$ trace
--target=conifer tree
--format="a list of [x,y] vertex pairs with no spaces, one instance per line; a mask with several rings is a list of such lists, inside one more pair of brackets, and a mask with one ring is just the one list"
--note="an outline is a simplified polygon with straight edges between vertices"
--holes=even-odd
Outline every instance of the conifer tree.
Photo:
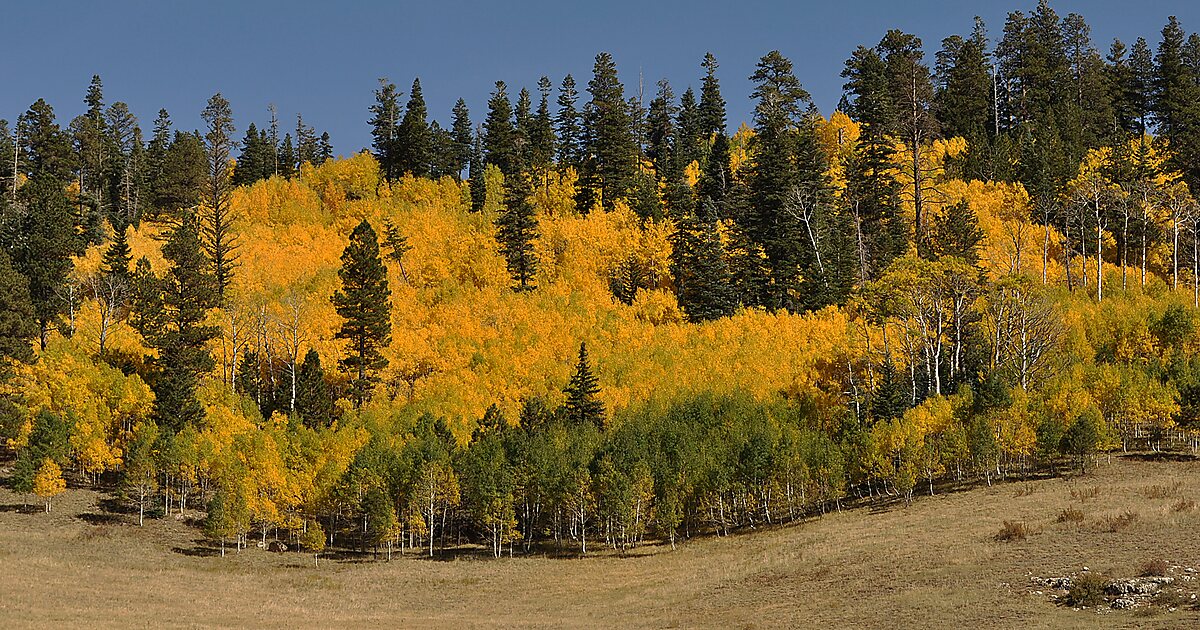
[[485,152],[485,163],[495,165],[504,175],[506,179],[514,176],[520,150],[517,145],[516,131],[513,124],[514,114],[507,92],[507,87],[503,81],[496,81],[495,90],[488,102],[488,112],[484,125],[483,143]]
[[674,96],[668,81],[664,79],[657,82],[658,92],[649,105],[647,119],[647,157],[654,166],[657,175],[660,180],[665,180],[671,169],[671,162],[674,158],[672,151],[672,143],[676,133],[674,119],[677,112]]
[[554,160],[555,150],[554,124],[549,107],[549,96],[552,89],[552,85],[548,77],[543,76],[539,79],[538,86],[540,97],[539,103],[535,114],[529,138],[530,146],[530,159],[529,166],[535,173],[544,174],[549,170]]
[[486,181],[485,177],[486,167],[484,153],[482,133],[476,133],[472,145],[469,173],[469,190],[471,201],[471,212],[481,212],[484,208],[486,197]]
[[464,169],[467,169],[472,157],[472,148],[474,140],[473,130],[469,115],[469,110],[464,99],[459,98],[455,104],[453,110],[453,120],[451,132],[453,139],[454,170],[453,174],[456,180],[461,180]]
[[690,322],[699,322],[720,318],[733,313],[732,278],[727,261],[728,257],[720,238],[715,206],[710,199],[703,204],[701,217],[689,212],[676,221],[676,227],[671,237],[672,250],[671,271],[679,304]]
[[682,95],[679,103],[677,126],[680,140],[674,146],[684,167],[694,162],[698,162],[704,158],[705,152],[705,144],[702,119],[693,89],[689,86]]
[[[230,198],[234,187],[231,179],[232,151],[235,145],[232,136],[234,130],[232,114],[229,102],[218,92],[209,101],[202,114],[207,126],[205,142],[208,170],[208,176],[203,197],[204,206],[201,227],[205,249],[212,263],[213,274],[216,279],[218,302],[224,304],[228,289],[232,285],[240,244],[234,228],[234,216]],[[258,168],[264,166],[260,160]]]
[[[369,108],[372,116],[369,122],[372,128],[373,147],[385,180],[389,183],[399,178],[403,173],[400,169],[399,154],[400,154],[398,130],[401,118],[399,100],[400,96],[395,85],[384,78],[379,78],[380,87],[375,91],[375,103]],[[301,141],[301,158],[307,157],[305,153],[306,142]],[[313,163],[317,163],[317,151],[313,151]]]
[[380,256],[377,234],[365,218],[352,232],[349,243],[341,257],[341,267],[338,272],[342,287],[331,298],[339,316],[344,320],[334,337],[348,342],[346,355],[338,363],[351,375],[351,387],[355,406],[359,407],[369,399],[373,386],[378,380],[378,372],[388,364],[380,351],[391,342],[391,303],[386,268]]
[[5,226],[5,247],[11,257],[13,266],[28,279],[28,291],[32,303],[39,332],[39,344],[44,351],[51,330],[58,326],[64,306],[60,290],[74,268],[73,257],[82,253],[75,215],[61,183],[45,174],[40,173],[20,188],[20,211],[7,218],[9,224]]
[[432,142],[429,126],[427,122],[427,111],[419,79],[414,79],[410,93],[410,97],[402,120],[397,131],[397,169],[401,174],[409,173],[417,177],[429,177],[432,158]]
[[581,174],[581,185],[576,200],[577,211],[587,213],[595,201],[597,192],[604,209],[611,210],[616,201],[627,197],[634,184],[638,152],[634,141],[633,126],[629,106],[623,95],[623,87],[618,78],[615,64],[610,53],[601,53],[597,56],[588,90],[592,97],[583,114],[583,124],[586,152]]
[[0,358],[27,361],[33,359],[32,341],[38,334],[35,311],[30,296],[28,279],[14,268],[8,254],[0,251]]
[[234,187],[248,185],[263,178],[265,165],[263,158],[266,152],[262,137],[255,123],[250,123],[247,128],[246,135],[242,143],[242,151],[237,159],[231,183]]
[[125,225],[118,225],[113,228],[114,233],[110,243],[103,256],[102,263],[102,271],[105,275],[116,278],[127,284],[131,277],[132,271],[132,252],[128,240],[127,231]]
[[511,178],[506,178],[505,193],[505,206],[495,220],[497,230],[496,237],[511,277],[515,283],[514,289],[518,291],[534,290],[533,280],[537,269],[538,261],[534,248],[534,241],[538,235],[538,224],[534,207],[529,199],[531,193],[530,174],[522,167],[520,155],[517,155],[517,170]]
[[560,167],[564,169],[568,167],[575,168],[577,172],[581,167],[583,160],[583,145],[582,130],[580,124],[580,117],[577,107],[578,94],[575,81],[569,73],[564,77],[557,98],[558,109],[555,116],[555,128],[557,135],[557,160]]
[[69,139],[56,122],[53,108],[42,99],[38,99],[18,121],[20,140],[20,166],[23,173],[31,179],[37,175],[57,181],[64,185],[71,179],[73,152]]
[[200,221],[194,214],[188,212],[171,232],[161,251],[169,266],[165,277],[157,284],[161,293],[161,312],[151,317],[155,325],[147,331],[147,343],[158,351],[158,357],[152,360],[159,372],[153,387],[155,395],[154,416],[158,425],[175,432],[184,427],[198,423],[204,416],[204,409],[195,397],[200,376],[213,370],[214,361],[208,349],[208,342],[219,334],[218,328],[204,324],[209,310],[219,304],[218,283],[203,249]]
[[321,365],[320,357],[316,350],[310,348],[305,355],[298,369],[296,390],[296,411],[305,425],[311,428],[327,427],[333,420],[335,415],[334,398],[326,379],[324,370]]
[[726,131],[726,104],[721,94],[719,82],[715,74],[719,66],[714,56],[710,52],[705,54],[702,64],[705,74],[702,83],[698,114],[700,133],[707,143],[712,136],[717,134],[724,135]]
[[598,396],[600,389],[597,376],[593,373],[586,347],[586,341],[581,343],[575,370],[565,391],[566,399],[564,406],[565,418],[576,426],[591,424],[600,429],[604,428],[605,406]]
[[288,179],[292,178],[296,173],[297,161],[296,153],[291,134],[285,133],[278,152],[279,174],[283,178]]
[[165,154],[160,175],[153,186],[154,207],[170,215],[177,215],[185,209],[192,208],[200,203],[201,193],[205,187],[207,169],[204,143],[198,134],[176,132]]

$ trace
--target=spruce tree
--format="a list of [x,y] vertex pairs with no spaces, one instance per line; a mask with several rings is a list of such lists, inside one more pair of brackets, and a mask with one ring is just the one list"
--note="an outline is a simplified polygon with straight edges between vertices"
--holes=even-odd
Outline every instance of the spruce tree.
[[197,424],[204,416],[204,409],[195,397],[200,376],[213,370],[214,361],[208,349],[208,342],[219,334],[219,328],[205,324],[209,310],[219,304],[219,286],[203,249],[200,220],[194,213],[187,213],[171,232],[162,249],[162,255],[169,265],[166,275],[158,285],[161,292],[161,311],[153,317],[154,327],[147,329],[148,344],[157,350],[157,358],[151,359],[159,371],[153,387],[155,395],[154,416],[157,423],[176,432],[185,426]]
[[0,250],[0,358],[27,361],[33,359],[32,341],[38,334],[35,311],[30,296],[28,279],[15,269],[8,255]]
[[702,128],[703,124],[693,89],[689,87],[681,96],[678,112],[677,125],[680,140],[674,145],[683,166],[685,167],[693,162],[698,162],[704,158],[705,152],[705,141]]
[[319,428],[329,426],[335,415],[334,397],[326,380],[325,373],[321,365],[320,357],[316,350],[309,348],[302,361],[297,372],[296,411],[305,425],[311,428]]
[[262,178],[265,165],[263,159],[265,153],[261,135],[254,123],[250,123],[247,128],[246,135],[242,142],[242,151],[237,159],[231,183],[235,186],[242,186],[251,184]]
[[198,134],[177,132],[164,155],[161,172],[152,188],[154,206],[160,211],[170,216],[176,216],[186,209],[194,207],[200,203],[201,193],[205,186],[207,169],[204,143]]
[[278,152],[279,174],[282,178],[289,179],[296,175],[297,159],[292,137],[290,133],[285,133]]
[[[385,180],[389,183],[399,178],[404,172],[400,170],[398,132],[401,116],[399,101],[400,95],[395,86],[385,78],[379,78],[380,87],[375,91],[375,103],[369,108],[372,116],[369,122],[372,128],[373,148]],[[314,137],[312,162],[317,163],[316,141]],[[307,157],[304,154],[305,143],[301,142],[301,158]]]
[[703,204],[701,217],[690,212],[677,220],[675,230],[671,235],[672,254],[670,267],[680,307],[691,322],[701,322],[720,318],[731,314],[735,305],[732,290],[732,278],[727,261],[728,257],[720,237],[715,207],[710,199]]
[[488,113],[484,123],[483,143],[485,152],[485,163],[494,165],[508,178],[513,177],[517,171],[516,166],[519,156],[519,149],[517,145],[516,131],[513,124],[514,114],[507,92],[507,87],[503,81],[496,81],[495,90],[488,102]]
[[603,209],[611,210],[616,201],[626,197],[634,186],[637,164],[637,152],[629,106],[623,95],[623,87],[618,78],[615,63],[610,53],[601,53],[597,56],[588,90],[592,97],[583,114],[583,124],[587,159],[582,164],[581,183],[576,200],[577,211],[587,213],[593,204],[598,192]]
[[484,208],[486,197],[486,181],[485,177],[486,167],[484,153],[482,133],[476,133],[472,146],[469,173],[469,189],[472,212],[481,212]]
[[706,53],[702,63],[705,73],[702,83],[698,114],[700,131],[705,141],[717,134],[724,135],[726,131],[726,104],[721,94],[718,80],[715,74],[718,67],[718,63],[712,53]]
[[666,180],[671,169],[671,163],[673,159],[672,144],[675,134],[674,118],[677,112],[674,96],[668,81],[664,79],[657,82],[658,92],[649,105],[647,119],[647,157],[654,166],[657,175],[660,180]]
[[22,173],[31,178],[38,176],[51,179],[64,185],[72,179],[73,150],[69,139],[56,122],[53,108],[42,99],[38,99],[18,121],[20,141]]
[[397,168],[400,173],[409,173],[416,177],[429,177],[432,158],[432,140],[427,120],[427,111],[419,79],[414,79],[410,93],[410,97],[402,120],[397,131]]
[[105,275],[119,279],[127,284],[131,278],[132,270],[132,253],[128,242],[126,225],[116,225],[113,229],[114,233],[110,243],[103,256],[102,263],[102,271]]
[[59,324],[64,305],[60,291],[74,267],[73,258],[82,252],[75,215],[61,183],[47,175],[40,173],[19,189],[21,211],[10,217],[5,228],[5,247],[12,259],[13,266],[28,279],[28,289],[38,327],[40,347],[44,350],[51,330]]
[[555,128],[557,135],[557,160],[560,167],[564,169],[568,167],[580,170],[583,160],[583,145],[582,130],[580,124],[580,117],[577,107],[578,94],[575,81],[569,73],[564,77],[557,98],[558,109],[555,116]]
[[521,157],[517,155],[518,169],[511,178],[506,178],[505,191],[505,206],[495,220],[497,230],[496,237],[511,277],[515,283],[514,290],[527,291],[534,289],[533,279],[536,273],[538,261],[534,248],[534,241],[538,235],[538,224],[535,210],[529,199],[531,192],[530,174],[520,167]]
[[554,160],[555,150],[554,124],[549,107],[549,96],[552,89],[552,85],[548,77],[543,76],[539,79],[538,86],[540,97],[539,103],[535,114],[529,139],[530,145],[530,158],[529,167],[535,172],[541,174],[548,172]]
[[357,408],[369,399],[374,385],[378,380],[378,372],[388,364],[381,352],[391,341],[391,303],[386,268],[380,256],[377,234],[365,218],[353,231],[348,245],[341,257],[341,267],[338,273],[342,286],[331,298],[339,316],[344,320],[334,338],[348,341],[345,355],[338,364],[350,374],[353,399]]
[[453,110],[453,120],[451,134],[453,138],[454,176],[456,180],[461,180],[464,169],[467,169],[472,157],[472,148],[474,140],[473,130],[469,115],[469,110],[464,100],[460,98],[455,104]]
[[[232,285],[234,271],[237,266],[239,243],[234,227],[234,219],[231,198],[233,184],[230,177],[231,155],[235,145],[232,136],[234,129],[230,103],[218,92],[209,101],[201,115],[207,125],[205,140],[208,171],[208,176],[202,200],[204,204],[201,225],[201,233],[206,251],[212,263],[213,273],[217,281],[218,302],[224,304],[228,289]],[[261,160],[258,166],[260,170],[265,165]]]
[[581,342],[578,358],[573,375],[564,391],[566,398],[564,409],[566,419],[576,426],[590,424],[600,429],[604,428],[605,407],[598,397],[600,390],[597,377],[592,371],[585,342]]

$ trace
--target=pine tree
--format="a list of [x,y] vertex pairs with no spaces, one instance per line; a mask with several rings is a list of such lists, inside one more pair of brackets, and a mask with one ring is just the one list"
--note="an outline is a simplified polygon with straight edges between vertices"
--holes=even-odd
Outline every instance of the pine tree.
[[[321,162],[320,155],[319,142],[314,128],[305,124],[301,114],[297,114],[296,140],[297,162],[297,167],[306,163],[317,165]],[[380,161],[381,170],[383,166],[382,156],[378,153],[379,149],[377,145],[376,159]],[[380,130],[373,127],[373,136]],[[378,143],[378,137],[374,141]]]
[[53,108],[42,99],[38,99],[18,121],[21,154],[20,165],[24,174],[29,177],[41,176],[59,182],[64,185],[71,179],[72,165],[72,149],[69,139],[56,122]]
[[231,184],[235,186],[242,186],[251,184],[263,178],[265,150],[262,137],[254,123],[250,123],[247,129],[245,138],[242,142],[242,151],[236,162]]
[[111,225],[136,223],[141,216],[146,180],[146,151],[141,130],[135,117],[124,102],[115,102],[107,109],[106,117],[109,134],[112,168],[107,181],[110,204],[108,216]]
[[534,248],[534,241],[538,235],[538,224],[534,207],[529,199],[531,192],[530,175],[522,167],[520,154],[517,158],[517,170],[511,178],[506,177],[505,194],[505,206],[495,220],[497,230],[496,237],[511,277],[516,284],[513,288],[518,291],[530,291],[537,287],[532,283],[536,272],[538,261]]
[[576,200],[576,208],[581,213],[588,213],[595,201],[597,192],[603,208],[610,211],[617,200],[625,198],[631,190],[635,180],[638,152],[634,141],[633,126],[629,106],[623,95],[623,87],[618,78],[615,64],[610,53],[601,53],[597,56],[588,90],[592,97],[583,114],[583,123],[586,157],[582,167],[579,191]]
[[178,215],[186,209],[193,208],[199,204],[206,183],[207,163],[204,143],[198,134],[175,132],[174,137],[164,156],[161,172],[153,185],[152,192],[155,208],[170,215]]
[[647,157],[655,167],[656,174],[660,180],[666,180],[671,169],[671,162],[674,158],[672,145],[676,132],[674,121],[677,109],[669,82],[664,79],[657,82],[658,92],[648,107],[647,126]]
[[471,201],[471,212],[481,212],[484,208],[486,197],[486,182],[485,175],[486,169],[482,133],[476,133],[472,146],[469,173],[469,190]]
[[219,286],[203,248],[199,218],[189,212],[172,231],[162,248],[162,255],[169,265],[165,278],[158,285],[161,291],[161,313],[154,318],[156,325],[148,331],[147,343],[158,351],[157,358],[152,359],[159,372],[153,387],[155,395],[154,416],[158,425],[176,432],[185,426],[194,425],[204,417],[204,409],[195,397],[200,376],[213,370],[214,361],[208,349],[208,342],[219,334],[219,329],[205,324],[209,310],[219,304]]
[[116,278],[127,284],[131,278],[132,271],[131,266],[133,261],[131,249],[128,242],[126,226],[118,225],[113,228],[114,233],[110,243],[103,256],[102,263],[102,271],[105,275]]
[[334,154],[330,134],[326,131],[321,134],[318,140],[317,149],[317,161],[314,163],[318,166],[333,158]]
[[569,73],[562,82],[557,99],[558,109],[555,116],[555,128],[557,135],[557,158],[559,166],[564,169],[568,167],[580,170],[583,160],[583,145],[582,130],[580,124],[580,117],[577,107],[578,94],[575,81]]
[[78,172],[81,195],[90,199],[97,209],[103,211],[108,200],[104,194],[105,180],[108,173],[109,144],[108,131],[104,114],[103,86],[99,75],[93,75],[84,102],[87,109],[84,114],[72,123],[78,154]]
[[702,83],[698,112],[700,133],[706,142],[715,135],[724,135],[726,131],[726,104],[720,92],[719,82],[715,74],[718,67],[718,63],[712,53],[706,53],[702,63],[705,73]]
[[689,87],[681,97],[678,111],[677,126],[679,134],[679,141],[674,145],[684,168],[693,162],[699,163],[705,156],[705,138],[703,132],[703,124],[693,89]]
[[[372,118],[368,121],[372,128],[373,147],[385,180],[389,183],[399,178],[404,172],[400,170],[398,132],[401,116],[399,101],[400,96],[395,86],[385,78],[379,78],[380,87],[375,91],[375,103],[370,108]],[[301,143],[303,159],[305,145]]]
[[927,249],[923,254],[932,259],[944,256],[951,256],[963,259],[974,266],[978,266],[980,259],[979,250],[983,243],[985,236],[978,223],[977,215],[969,203],[965,200],[944,209],[942,214],[934,219]]
[[980,22],[974,35],[965,39],[956,35],[942,40],[942,47],[937,56],[937,86],[934,109],[947,137],[983,138],[992,129],[992,78],[990,74],[987,56],[987,42]]
[[338,314],[344,321],[334,338],[349,341],[346,354],[339,362],[340,366],[350,373],[354,404],[359,407],[370,398],[372,387],[378,380],[378,372],[388,364],[381,352],[391,341],[391,307],[386,268],[380,256],[377,234],[365,218],[352,232],[349,243],[341,257],[341,267],[338,272],[342,288],[333,295],[332,300]]
[[319,353],[313,349],[309,349],[299,367],[297,376],[296,411],[305,425],[311,428],[329,427],[335,416],[334,397],[326,380],[325,373],[321,365]]
[[414,79],[410,93],[410,97],[404,115],[397,131],[397,170],[401,173],[409,173],[416,177],[429,177],[432,158],[432,146],[430,130],[427,121],[427,111],[419,79]]
[[60,290],[74,268],[73,257],[82,254],[76,217],[61,183],[45,174],[40,173],[20,188],[21,211],[8,218],[4,236],[5,247],[12,259],[13,266],[28,279],[28,289],[38,327],[40,347],[44,350],[51,330],[58,326],[64,306]]
[[484,125],[483,143],[485,152],[485,163],[495,165],[504,175],[506,179],[512,177],[518,172],[516,168],[520,150],[517,144],[516,131],[513,125],[514,113],[503,81],[496,81],[495,90],[488,102],[488,112]]
[[756,134],[749,177],[749,192],[753,210],[743,221],[747,234],[763,251],[769,273],[769,285],[756,293],[766,296],[765,306],[774,309],[796,309],[802,307],[801,272],[805,265],[804,257],[813,254],[795,206],[796,195],[802,193],[818,200],[827,188],[819,151],[814,151],[812,122],[804,115],[812,100],[792,73],[792,64],[776,50],[761,59],[751,80],[757,85],[752,96],[758,100],[754,116]]
[[539,79],[538,86],[540,94],[539,104],[535,113],[529,138],[530,146],[530,159],[529,166],[535,172],[541,174],[548,172],[552,165],[555,153],[554,123],[549,108],[549,96],[552,89],[552,85],[548,77],[543,76]]
[[461,180],[463,171],[468,167],[472,157],[472,148],[474,140],[474,136],[466,102],[460,98],[455,104],[453,110],[453,120],[451,134],[453,138],[454,176],[456,180]]
[[581,343],[575,370],[565,391],[566,397],[564,408],[566,419],[577,426],[591,424],[598,428],[604,428],[605,408],[603,403],[598,397],[600,390],[597,377],[592,371],[585,341]]
[[232,284],[234,271],[237,266],[239,243],[234,227],[234,219],[231,198],[233,184],[231,180],[232,152],[235,146],[232,136],[234,132],[232,112],[229,102],[218,92],[209,101],[201,115],[207,125],[205,142],[208,170],[208,177],[203,197],[202,236],[207,254],[212,262],[213,274],[217,281],[218,303],[225,303],[227,291]]
[[285,179],[289,179],[295,176],[297,167],[297,159],[292,137],[290,133],[285,133],[278,155],[279,169],[279,175]]
[[0,250],[0,358],[26,361],[33,360],[32,341],[38,334],[36,315],[29,291],[29,280],[15,269],[8,255]]
[[720,238],[715,207],[710,199],[704,203],[702,217],[690,212],[678,220],[671,238],[672,251],[671,270],[679,305],[691,322],[701,322],[720,318],[731,314],[735,305],[732,290],[732,278],[727,261],[728,257]]
[[1162,32],[1162,37],[1155,60],[1155,67],[1153,111],[1159,135],[1167,141],[1172,150],[1175,167],[1184,172],[1186,181],[1194,189],[1200,182],[1200,168],[1182,156],[1193,155],[1196,147],[1200,146],[1197,130],[1200,126],[1200,87],[1193,72],[1188,66],[1185,59],[1185,33],[1176,18],[1172,16]]

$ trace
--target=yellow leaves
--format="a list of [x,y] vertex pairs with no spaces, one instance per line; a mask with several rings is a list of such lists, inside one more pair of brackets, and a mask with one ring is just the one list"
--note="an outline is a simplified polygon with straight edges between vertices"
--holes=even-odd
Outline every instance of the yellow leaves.
[[701,170],[698,161],[694,160],[686,166],[684,172],[684,177],[689,186],[696,187],[701,177]]
[[381,183],[378,163],[370,153],[365,151],[345,159],[329,160],[316,168],[309,164],[302,165],[300,179],[319,197],[323,209],[336,214],[345,207],[349,201],[364,199],[374,199],[381,194],[387,195],[386,186]]
[[66,488],[66,484],[63,478],[61,469],[52,459],[47,457],[43,461],[34,478],[33,485],[34,494],[47,500],[64,492]]
[[579,177],[573,168],[569,167],[563,171],[549,170],[544,176],[544,180],[536,185],[531,196],[531,202],[536,209],[540,216],[552,218],[569,216],[575,212],[575,185]]
[[739,126],[737,130],[730,140],[730,149],[729,153],[731,172],[737,174],[746,166],[750,164],[750,148],[755,134],[754,131],[747,123],[743,122]]

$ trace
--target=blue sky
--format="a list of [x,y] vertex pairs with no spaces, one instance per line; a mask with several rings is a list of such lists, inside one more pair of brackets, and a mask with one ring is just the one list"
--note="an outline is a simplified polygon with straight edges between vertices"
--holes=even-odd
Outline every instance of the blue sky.
[[[233,104],[239,136],[249,122],[264,123],[269,102],[277,105],[285,128],[293,128],[296,111],[319,130],[330,131],[337,153],[348,154],[370,144],[367,112],[378,77],[387,76],[406,92],[414,76],[420,76],[432,117],[447,122],[453,101],[466,97],[474,121],[482,120],[487,97],[496,79],[533,90],[540,75],[548,75],[556,85],[567,72],[573,73],[583,91],[596,53],[605,49],[615,56],[628,93],[636,93],[640,71],[650,96],[658,79],[668,78],[679,95],[688,84],[698,85],[701,58],[707,50],[715,53],[732,126],[750,117],[748,76],[761,54],[776,48],[794,61],[797,75],[826,114],[837,104],[841,91],[840,67],[856,45],[876,43],[888,28],[900,28],[923,38],[930,61],[945,35],[970,32],[974,15],[985,17],[992,37],[999,37],[1007,11],[1032,9],[1037,1],[826,0],[821,2],[707,1],[515,1],[339,2],[212,0],[207,2],[141,1],[77,2],[42,0],[7,3],[0,11],[0,60],[0,118],[13,119],[41,96],[54,106],[63,125],[83,110],[82,99],[92,73],[103,76],[107,101],[126,100],[147,131],[159,107],[167,107],[179,128],[198,128],[200,111],[210,94],[220,90]],[[1200,29],[1200,4],[1188,1],[1052,1],[1058,14],[1083,13],[1102,52],[1114,36],[1130,42],[1140,34],[1155,44],[1168,15],[1178,15],[1187,30]]]

